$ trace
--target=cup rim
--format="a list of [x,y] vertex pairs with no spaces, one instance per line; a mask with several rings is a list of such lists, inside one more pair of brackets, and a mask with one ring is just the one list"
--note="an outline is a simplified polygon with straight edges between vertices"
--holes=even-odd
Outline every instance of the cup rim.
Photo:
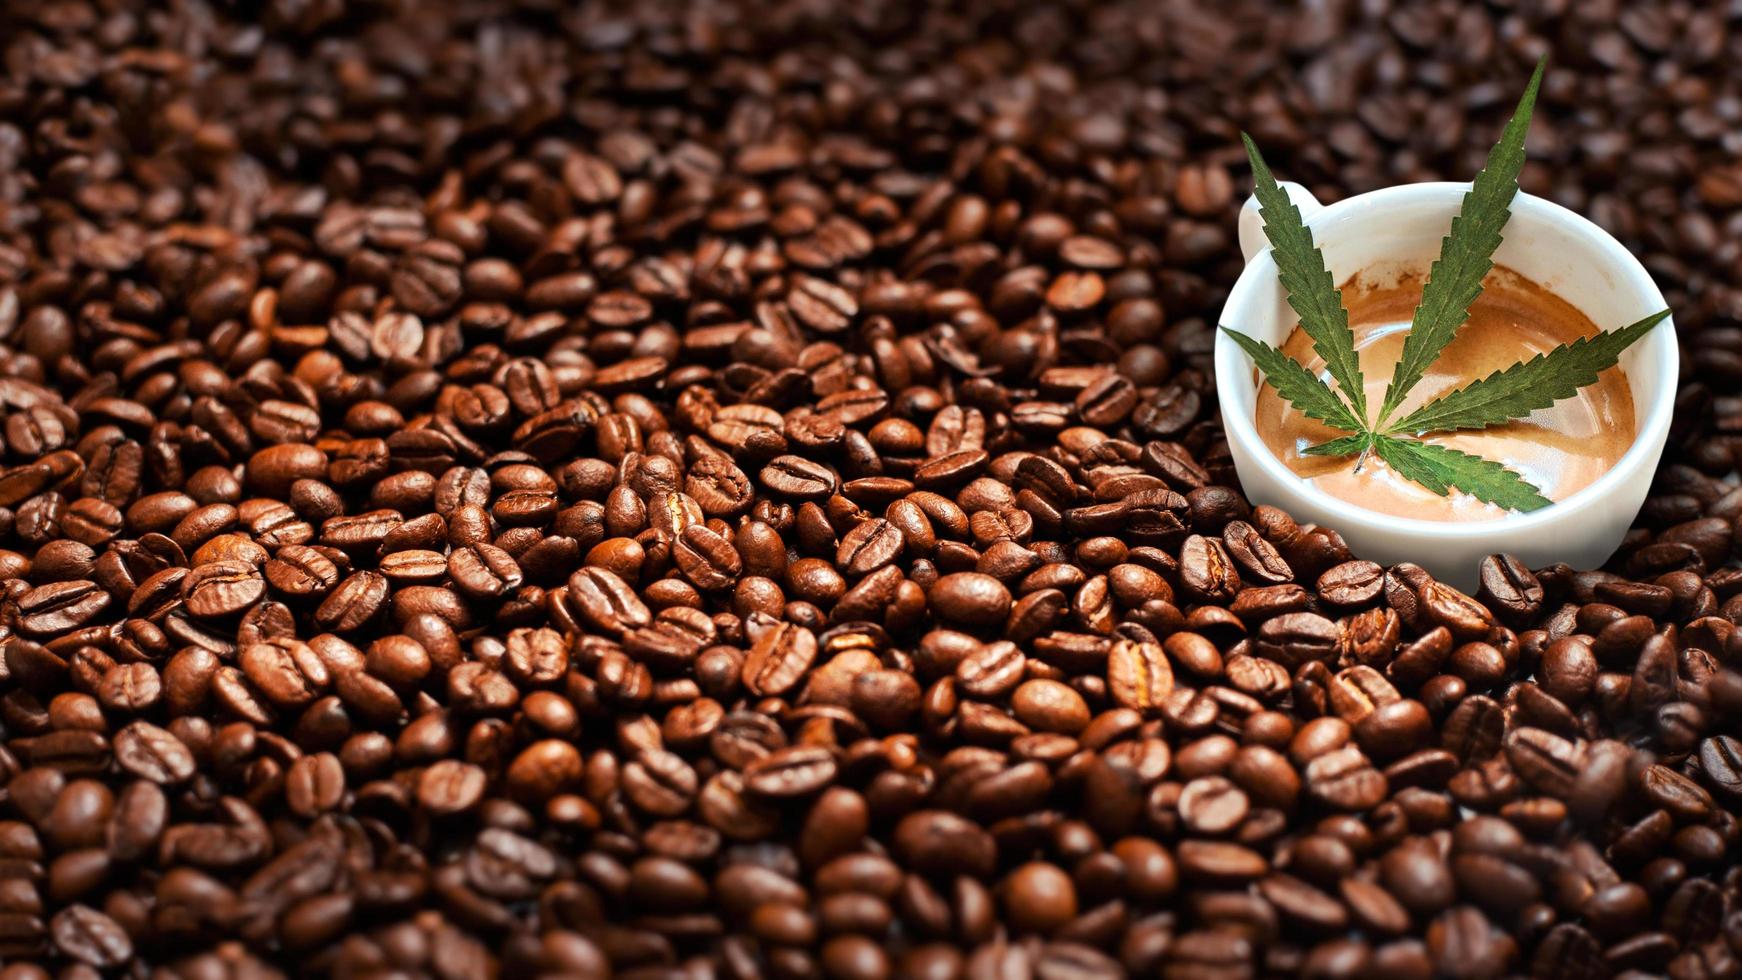
[[[1297,475],[1259,438],[1249,411],[1221,410],[1225,435],[1252,451],[1247,454],[1273,481],[1346,526],[1439,539],[1505,534],[1535,529],[1582,515],[1653,464],[1668,436],[1680,367],[1672,311],[1643,342],[1656,346],[1661,365],[1649,381],[1656,386],[1643,423],[1627,451],[1605,474],[1567,498],[1530,513],[1511,512],[1500,518],[1484,522],[1434,521],[1400,517],[1369,510],[1325,492]],[[1620,278],[1625,289],[1653,301],[1656,309],[1668,308],[1661,291],[1636,256],[1594,222],[1555,202],[1518,191],[1511,204],[1512,215],[1557,223],[1598,247]],[[1220,327],[1230,312],[1252,303],[1262,282],[1275,279],[1276,265],[1268,245],[1252,256],[1230,291],[1217,324],[1214,354],[1218,393],[1232,391],[1240,369],[1251,370],[1250,359]],[[1377,189],[1327,205],[1304,222],[1311,229],[1351,212],[1400,205],[1405,198],[1443,200],[1455,210],[1471,185],[1467,182],[1424,182]],[[1643,394],[1635,384],[1635,398]]]

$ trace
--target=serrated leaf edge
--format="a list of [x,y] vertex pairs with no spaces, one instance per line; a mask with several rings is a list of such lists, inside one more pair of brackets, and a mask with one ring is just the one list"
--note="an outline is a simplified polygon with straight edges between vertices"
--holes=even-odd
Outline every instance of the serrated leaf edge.
[[[1526,514],[1555,503],[1520,474],[1499,462],[1427,441],[1379,434],[1375,438],[1375,449],[1384,461],[1406,478],[1423,486],[1441,496],[1447,496],[1453,487],[1484,502]],[[1415,458],[1424,466],[1432,468],[1432,453],[1441,453],[1456,458],[1459,462],[1492,468],[1494,477],[1513,481],[1521,492],[1535,498],[1528,507],[1517,506],[1505,499],[1486,493],[1486,488],[1476,483],[1465,485],[1454,476],[1449,479],[1438,472],[1429,472],[1430,482],[1408,472],[1396,462],[1398,452],[1408,452],[1413,449],[1423,450],[1424,454]]]
[[[1596,382],[1601,372],[1615,366],[1623,354],[1671,314],[1667,308],[1620,329],[1578,339],[1495,372],[1426,403],[1386,430],[1387,434],[1419,434],[1480,429],[1521,418],[1540,408],[1547,408]],[[1518,409],[1466,422],[1446,419],[1454,413],[1467,413],[1486,404],[1477,400],[1492,386],[1495,390],[1488,400],[1508,399],[1523,395],[1538,396]],[[1597,365],[1592,367],[1577,365],[1559,370],[1564,377],[1554,376],[1555,360],[1574,360],[1591,348],[1617,338],[1622,342]],[[1459,401],[1474,401],[1470,407],[1460,406]],[[1544,377],[1534,377],[1537,372],[1550,372]]]
[[1249,134],[1240,133],[1254,175],[1254,195],[1258,198],[1265,236],[1270,243],[1279,280],[1298,319],[1364,430],[1367,419],[1365,388],[1346,308],[1318,245],[1287,192],[1280,187]]
[[[1275,347],[1224,325],[1222,330],[1235,340],[1253,361],[1264,380],[1286,401],[1304,415],[1345,431],[1366,431],[1338,393],[1298,362]],[[1297,385],[1308,386],[1328,400],[1324,405],[1308,405],[1290,391]],[[1266,366],[1265,360],[1273,361],[1272,366]]]
[[1525,159],[1525,142],[1546,63],[1546,55],[1538,64],[1500,138],[1464,196],[1426,281],[1421,301],[1415,309],[1410,330],[1383,399],[1375,429],[1385,431],[1391,416],[1467,320],[1469,307],[1482,292],[1482,281],[1493,265],[1492,257],[1505,238],[1501,233],[1511,216],[1510,204],[1519,190],[1517,178]]

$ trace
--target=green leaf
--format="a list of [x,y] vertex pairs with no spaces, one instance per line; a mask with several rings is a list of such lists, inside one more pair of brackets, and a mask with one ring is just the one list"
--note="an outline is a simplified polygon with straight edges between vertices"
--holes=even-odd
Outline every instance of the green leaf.
[[1258,366],[1266,381],[1286,400],[1305,415],[1325,422],[1337,428],[1349,431],[1359,431],[1362,427],[1360,421],[1330,387],[1300,364],[1270,345],[1224,326],[1223,330],[1234,339]]
[[1309,447],[1302,451],[1303,455],[1332,457],[1350,455],[1362,452],[1370,448],[1373,437],[1370,433],[1357,433],[1357,434],[1332,440]]
[[1347,313],[1333,279],[1298,210],[1274,178],[1250,136],[1241,133],[1253,172],[1256,196],[1281,283],[1287,292],[1289,304],[1298,313],[1301,327],[1313,341],[1316,353],[1324,360],[1331,375],[1351,405],[1358,421],[1364,424],[1367,414],[1364,385]]
[[1392,432],[1417,433],[1480,428],[1526,416],[1535,410],[1550,407],[1555,401],[1573,396],[1580,389],[1597,381],[1599,372],[1616,365],[1621,354],[1670,314],[1666,309],[1623,328],[1580,339],[1497,372],[1433,400],[1390,428]]
[[1548,506],[1552,502],[1518,474],[1499,463],[1432,443],[1381,435],[1376,437],[1375,449],[1383,460],[1402,475],[1442,496],[1448,495],[1450,487],[1454,487],[1483,501],[1509,509],[1528,512]]
[[1540,61],[1503,134],[1461,202],[1459,215],[1453,219],[1449,235],[1443,239],[1440,257],[1430,266],[1429,277],[1379,413],[1378,429],[1384,429],[1389,418],[1464,323],[1470,305],[1482,292],[1482,281],[1492,266],[1492,257],[1502,240],[1501,230],[1510,216],[1509,204],[1518,189],[1517,178],[1525,159],[1524,144],[1546,59]]

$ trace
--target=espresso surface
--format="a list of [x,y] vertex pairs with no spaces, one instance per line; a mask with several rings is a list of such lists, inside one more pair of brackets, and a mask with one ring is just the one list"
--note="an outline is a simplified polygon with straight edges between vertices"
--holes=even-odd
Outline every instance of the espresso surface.
[[[1628,382],[1621,368],[1612,368],[1574,396],[1514,422],[1477,431],[1433,434],[1432,442],[1507,464],[1553,500],[1562,500],[1591,484],[1622,457],[1635,440],[1634,406]],[[1597,334],[1600,328],[1571,304],[1511,270],[1499,266],[1490,273],[1465,325],[1415,386],[1394,417],[1399,419],[1439,396],[1580,337]],[[1266,384],[1255,403],[1259,437],[1293,470],[1324,491],[1368,509],[1398,516],[1437,521],[1488,521],[1505,516],[1506,510],[1457,491],[1445,498],[1404,477],[1373,455],[1357,466],[1355,457],[1331,458],[1303,455],[1306,448],[1344,434],[1299,413]],[[1364,271],[1343,284],[1343,300],[1350,312],[1370,413],[1378,413],[1425,285],[1423,270],[1381,269]],[[1331,382],[1307,335],[1297,326],[1284,344],[1283,351]]]

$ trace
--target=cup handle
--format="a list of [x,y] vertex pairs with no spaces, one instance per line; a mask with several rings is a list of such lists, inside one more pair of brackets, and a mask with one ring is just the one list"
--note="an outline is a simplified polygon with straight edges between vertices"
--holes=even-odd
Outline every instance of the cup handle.
[[[1238,237],[1244,261],[1249,262],[1259,251],[1269,245],[1264,233],[1259,201],[1255,195],[1245,201],[1238,220]],[[1289,181],[1280,181],[1280,186],[1299,210],[1303,222],[1309,220],[1324,207],[1303,185]]]

